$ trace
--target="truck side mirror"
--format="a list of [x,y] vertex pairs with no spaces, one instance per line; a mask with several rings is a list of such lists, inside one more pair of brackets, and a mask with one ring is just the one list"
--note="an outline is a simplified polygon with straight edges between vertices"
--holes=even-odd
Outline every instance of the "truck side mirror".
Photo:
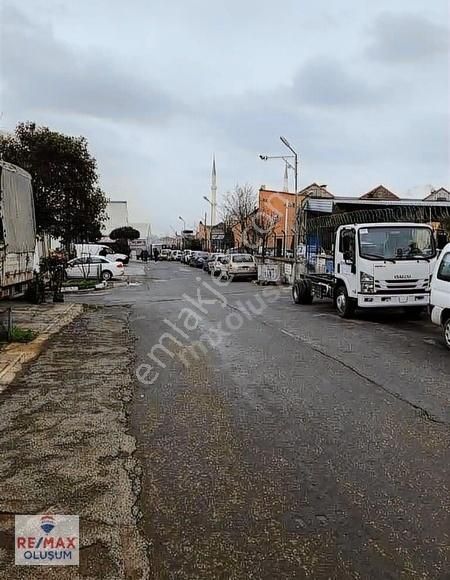
[[351,251],[347,250],[343,252],[343,257],[345,262],[353,262],[353,254]]

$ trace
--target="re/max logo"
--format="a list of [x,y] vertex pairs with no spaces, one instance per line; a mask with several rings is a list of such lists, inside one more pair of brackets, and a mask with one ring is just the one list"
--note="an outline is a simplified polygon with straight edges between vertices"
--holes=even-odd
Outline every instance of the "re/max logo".
[[41,537],[37,538],[35,537],[19,537],[16,538],[16,545],[17,549],[66,549],[76,549],[76,537]]

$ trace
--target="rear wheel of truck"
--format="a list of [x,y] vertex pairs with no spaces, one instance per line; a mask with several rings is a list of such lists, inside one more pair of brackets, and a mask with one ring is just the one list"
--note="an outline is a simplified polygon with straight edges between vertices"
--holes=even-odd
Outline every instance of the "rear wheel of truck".
[[336,288],[335,297],[335,304],[338,315],[343,318],[351,318],[355,312],[356,306],[355,301],[349,298],[347,290],[345,285],[341,284]]
[[311,290],[310,285],[306,282],[302,280],[302,281],[295,283],[292,290],[293,299],[296,304],[303,304],[308,305],[312,303],[313,299],[312,291]]

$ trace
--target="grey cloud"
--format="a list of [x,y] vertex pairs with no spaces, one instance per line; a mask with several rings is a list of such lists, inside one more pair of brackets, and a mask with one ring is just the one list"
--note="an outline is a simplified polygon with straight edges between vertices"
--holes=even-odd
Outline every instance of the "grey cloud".
[[346,70],[341,63],[334,59],[327,57],[317,57],[310,60],[300,69],[295,78],[292,89],[294,97],[299,99],[299,103],[319,107],[347,107],[367,105],[380,100],[382,93],[378,88],[372,86],[366,79],[353,74]]
[[367,49],[367,55],[374,60],[396,63],[404,63],[428,60],[440,55],[448,55],[449,45],[448,35],[450,31],[445,26],[439,25],[419,16],[411,14],[383,13],[377,19],[372,30],[372,40]]
[[106,120],[140,122],[158,124],[166,121],[174,113],[176,106],[180,110],[179,104],[175,105],[174,100],[147,81],[134,76],[132,71],[116,66],[114,59],[95,51],[78,52],[56,39],[50,28],[32,22],[9,4],[3,8],[1,31],[1,64],[3,83],[3,106],[7,108],[20,106],[34,111],[47,111],[88,116]]

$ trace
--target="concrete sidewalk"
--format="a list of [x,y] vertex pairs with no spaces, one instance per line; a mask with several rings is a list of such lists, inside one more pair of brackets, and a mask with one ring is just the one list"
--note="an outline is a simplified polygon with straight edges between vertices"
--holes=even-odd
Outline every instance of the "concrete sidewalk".
[[13,325],[23,329],[29,329],[37,333],[36,339],[28,343],[7,343],[0,347],[0,392],[12,382],[25,363],[29,362],[38,356],[49,338],[76,318],[83,310],[83,305],[71,303],[50,303],[38,305],[27,304],[23,302],[1,302],[2,309],[11,307]]

